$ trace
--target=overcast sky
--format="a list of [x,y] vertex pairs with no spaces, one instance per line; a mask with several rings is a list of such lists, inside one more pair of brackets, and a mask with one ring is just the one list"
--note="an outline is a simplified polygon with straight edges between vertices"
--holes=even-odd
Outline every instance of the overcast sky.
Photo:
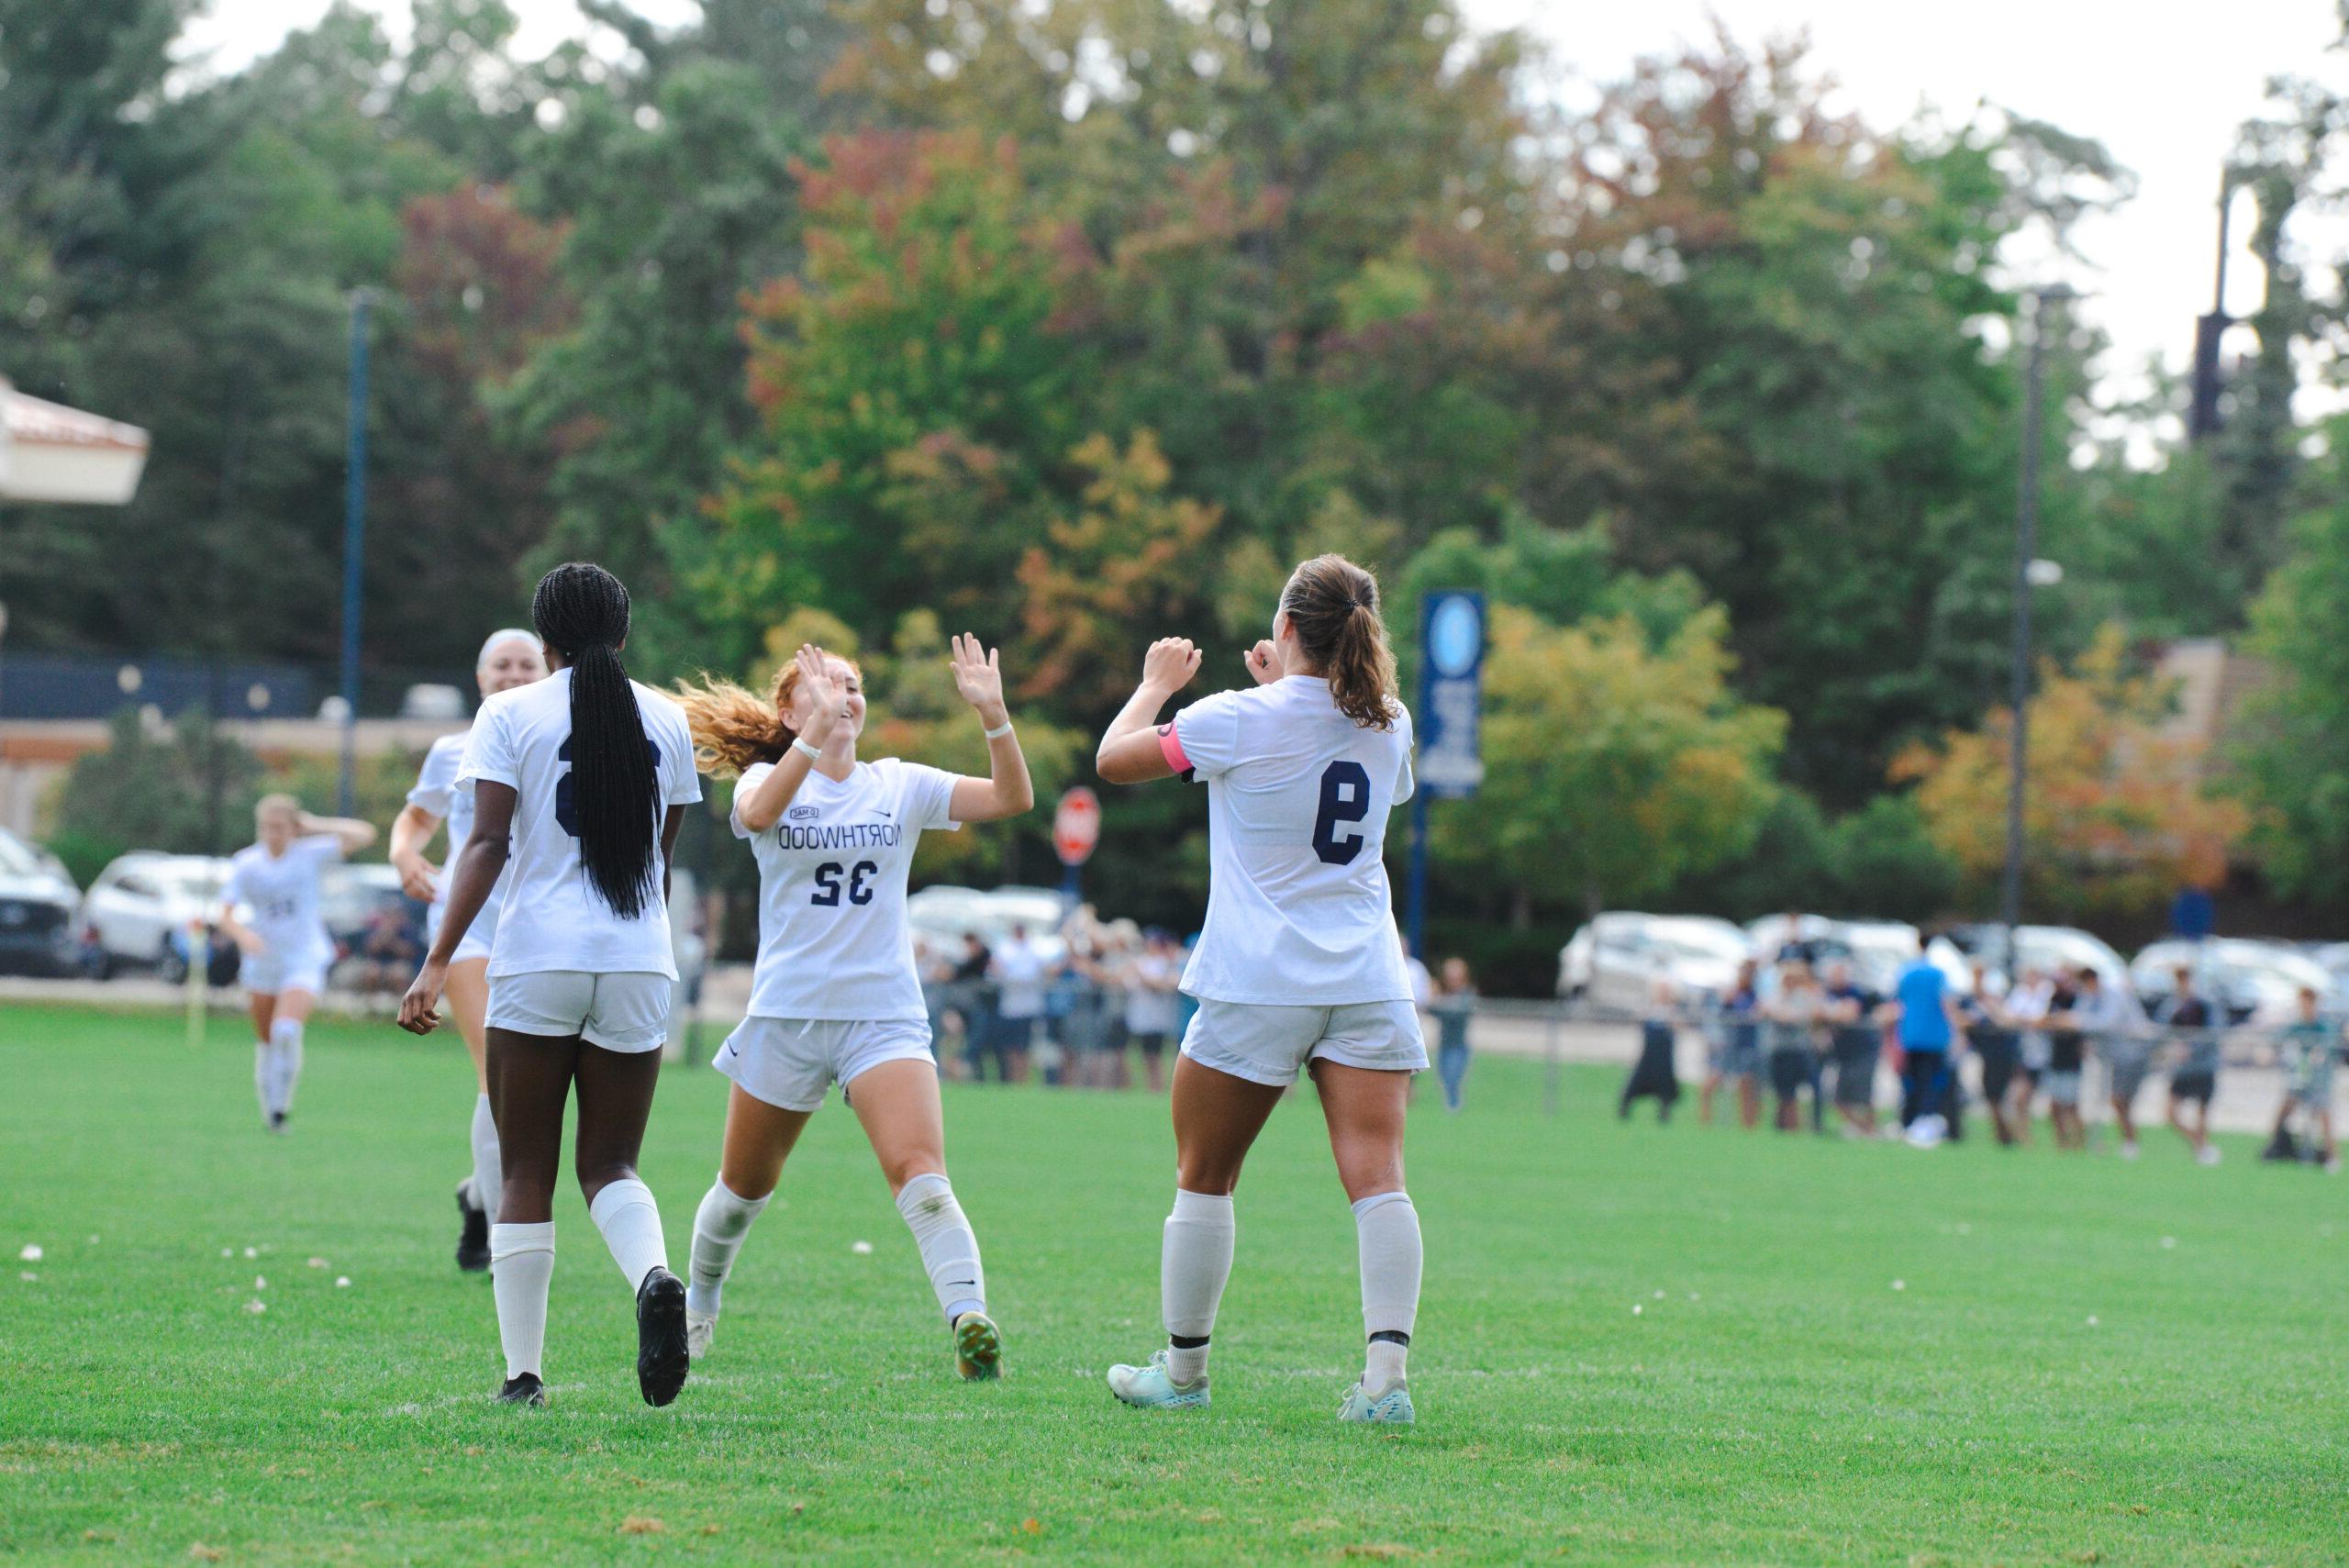
[[[2069,278],[2092,296],[2081,308],[2106,328],[2116,347],[2107,373],[2124,373],[2154,354],[2181,365],[2190,351],[2194,317],[2210,303],[2218,172],[2240,122],[2259,109],[2266,78],[2280,72],[2316,74],[2349,84],[2349,62],[2326,50],[2340,31],[2333,0],[2229,0],[2222,6],[2169,7],[2136,0],[1974,0],[1963,6],[1888,6],[1882,0],[1642,0],[1597,5],[1576,0],[1462,0],[1480,27],[1524,27],[1544,40],[1561,69],[1603,82],[1638,56],[1709,36],[1715,14],[1745,43],[1808,28],[1818,65],[1835,78],[1870,123],[1898,125],[1926,102],[1962,120],[1983,100],[2100,139],[2140,179],[2137,197],[2114,217],[2093,220],[2079,236],[2094,269]],[[213,16],[196,24],[191,40],[227,70],[269,50],[290,28],[316,22],[328,0],[214,0]],[[522,53],[540,53],[580,22],[572,0],[510,0],[523,19]],[[2349,220],[2299,223],[2302,244],[2327,261],[2349,249]],[[2231,269],[2230,306],[2241,314],[2257,300],[2258,269],[2242,257]],[[692,18],[693,0],[635,0],[637,10],[666,24]],[[404,34],[407,0],[362,0]],[[2248,228],[2248,206],[2237,211],[2237,241]]]

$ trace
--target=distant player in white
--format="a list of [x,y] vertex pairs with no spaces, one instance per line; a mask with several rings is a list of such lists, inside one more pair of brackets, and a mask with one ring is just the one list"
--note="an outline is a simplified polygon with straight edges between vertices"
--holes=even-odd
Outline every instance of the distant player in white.
[[[256,805],[257,842],[234,855],[217,925],[242,951],[239,975],[247,991],[257,1045],[254,1080],[267,1129],[282,1132],[291,1109],[302,1062],[305,1028],[337,952],[321,914],[320,876],[323,869],[372,844],[376,830],[364,821],[309,817],[291,795],[266,795]],[[252,914],[249,924],[235,917],[239,904]]]
[[684,1283],[670,1272],[658,1207],[635,1169],[658,1077],[675,973],[666,904],[668,864],[685,806],[701,798],[685,715],[671,698],[629,680],[618,656],[629,628],[628,591],[601,567],[575,562],[555,568],[538,584],[532,613],[552,674],[488,698],[476,717],[457,778],[474,795],[473,828],[453,871],[440,933],[399,1013],[402,1028],[429,1033],[455,953],[502,877],[509,875],[487,970],[486,1073],[504,1167],[501,1208],[490,1233],[494,1292],[508,1373],[498,1401],[535,1407],[546,1403],[541,1363],[554,1239],[551,1206],[560,1173],[566,1099],[578,1096],[574,1167],[592,1217],[636,1296],[639,1387],[649,1405],[670,1404],[687,1376]]
[[1242,656],[1258,686],[1206,697],[1157,726],[1161,707],[1196,674],[1201,656],[1188,640],[1163,639],[1148,650],[1141,684],[1104,737],[1096,761],[1102,777],[1119,784],[1178,775],[1209,786],[1211,888],[1206,922],[1182,985],[1200,1005],[1186,1033],[1171,1094],[1178,1162],[1177,1194],[1163,1236],[1162,1298],[1169,1345],[1144,1366],[1113,1366],[1108,1379],[1120,1400],[1148,1408],[1206,1407],[1208,1339],[1234,1253],[1233,1194],[1246,1153],[1285,1090],[1304,1069],[1318,1087],[1339,1173],[1357,1220],[1367,1364],[1339,1411],[1343,1421],[1401,1423],[1414,1418],[1404,1372],[1422,1276],[1419,1224],[1404,1185],[1402,1147],[1408,1078],[1428,1064],[1381,854],[1387,815],[1412,792],[1410,717],[1398,699],[1374,577],[1341,556],[1326,555],[1299,565],[1282,593],[1271,639]]
[[974,637],[956,637],[951,660],[953,681],[984,726],[992,776],[974,779],[890,758],[863,763],[855,754],[867,707],[856,666],[807,646],[778,674],[768,700],[718,681],[682,693],[705,766],[739,774],[731,817],[736,834],[751,841],[761,874],[761,934],[749,1015],[713,1062],[732,1082],[718,1176],[696,1212],[686,1321],[694,1357],[706,1353],[720,1308],[722,1289],[751,1223],[769,1202],[788,1154],[833,1082],[839,1082],[863,1127],[927,1270],[966,1380],[999,1375],[1001,1338],[988,1316],[976,1239],[946,1175],[940,1088],[906,907],[907,881],[920,832],[1014,817],[1033,806],[1032,782],[1006,708],[997,658]]
[[[500,1207],[502,1184],[498,1142],[488,1095],[484,1023],[488,994],[487,967],[506,880],[502,876],[453,955],[447,980],[447,997],[475,1071],[477,1092],[471,1125],[472,1173],[456,1190],[463,1222],[456,1256],[460,1268],[478,1272],[489,1267],[488,1224]],[[429,748],[416,784],[389,831],[389,859],[408,895],[428,903],[428,940],[437,936],[445,910],[446,884],[423,852],[445,819],[449,835],[447,863],[453,865],[473,828],[473,793],[457,788],[457,776],[470,730],[440,737]],[[548,672],[536,632],[507,628],[490,634],[477,658],[476,681],[483,698],[543,679]]]

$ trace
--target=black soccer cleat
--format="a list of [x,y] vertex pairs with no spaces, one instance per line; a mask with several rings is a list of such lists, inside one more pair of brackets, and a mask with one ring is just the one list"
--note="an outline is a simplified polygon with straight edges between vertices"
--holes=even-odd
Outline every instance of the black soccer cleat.
[[271,1111],[266,1126],[268,1131],[274,1134],[282,1134],[285,1129],[287,1116],[284,1110]]
[[473,1204],[469,1195],[469,1183],[461,1183],[456,1191],[456,1200],[462,1215],[461,1236],[455,1253],[457,1267],[465,1272],[483,1272],[490,1267],[492,1257],[489,1241],[489,1218],[484,1209]]
[[498,1404],[540,1408],[547,1407],[548,1400],[541,1379],[537,1374],[527,1373],[507,1380],[494,1401]]
[[647,1274],[637,1294],[637,1310],[640,1336],[638,1365],[640,1391],[647,1404],[658,1407],[672,1404],[685,1383],[689,1366],[686,1323],[686,1291],[684,1282],[664,1267],[657,1267]]

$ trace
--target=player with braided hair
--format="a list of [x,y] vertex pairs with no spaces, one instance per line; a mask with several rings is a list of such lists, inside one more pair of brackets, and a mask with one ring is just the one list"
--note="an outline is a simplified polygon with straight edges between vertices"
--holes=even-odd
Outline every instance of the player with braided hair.
[[485,1074],[502,1155],[503,1199],[490,1235],[494,1289],[507,1371],[500,1402],[544,1406],[541,1360],[553,1253],[552,1205],[567,1098],[578,1096],[574,1169],[594,1219],[636,1296],[639,1387],[649,1405],[674,1401],[687,1373],[685,1284],[669,1270],[659,1210],[635,1169],[657,1079],[675,977],[666,906],[667,869],[685,806],[701,798],[688,724],[674,700],[629,680],[620,656],[630,623],[628,590],[602,567],[574,562],[553,569],[538,584],[531,613],[551,672],[548,679],[490,696],[476,717],[456,780],[474,795],[473,830],[453,868],[439,936],[400,1008],[400,1026],[421,1035],[433,1029],[453,953],[511,862],[489,962]]

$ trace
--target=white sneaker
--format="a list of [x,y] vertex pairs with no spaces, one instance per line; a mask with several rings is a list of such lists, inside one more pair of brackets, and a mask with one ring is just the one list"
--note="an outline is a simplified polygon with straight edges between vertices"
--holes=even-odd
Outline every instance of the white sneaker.
[[2197,1151],[2196,1158],[2199,1163],[2205,1166],[2215,1166],[2221,1162],[2222,1155],[2220,1148],[2214,1144],[2206,1143]]
[[1375,1398],[1369,1396],[1359,1382],[1349,1390],[1341,1403],[1337,1419],[1345,1423],[1408,1425],[1415,1421],[1415,1413],[1406,1383],[1398,1380]]
[[1169,1351],[1162,1347],[1144,1366],[1119,1364],[1109,1367],[1106,1379],[1118,1399],[1137,1407],[1166,1409],[1206,1407],[1211,1403],[1208,1376],[1204,1372],[1195,1382],[1186,1385],[1174,1383],[1168,1370]]
[[689,1307],[686,1312],[686,1343],[689,1359],[697,1362],[709,1353],[717,1314],[705,1314],[694,1310]]
[[2119,1157],[2125,1161],[2134,1161],[2140,1157],[2140,1146],[2135,1140],[2124,1140],[2119,1147]]

